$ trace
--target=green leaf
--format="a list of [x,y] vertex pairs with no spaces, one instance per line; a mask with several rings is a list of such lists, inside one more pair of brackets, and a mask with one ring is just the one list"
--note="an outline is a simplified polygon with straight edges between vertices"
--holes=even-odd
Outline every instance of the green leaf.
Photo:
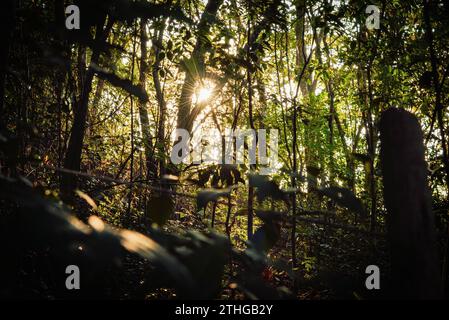
[[276,200],[285,200],[287,199],[285,194],[274,181],[270,181],[267,177],[259,175],[253,174],[249,174],[249,185],[253,187],[257,188],[256,193],[257,198],[260,202],[270,197]]
[[229,188],[223,190],[217,189],[205,189],[200,191],[197,195],[197,211],[201,210],[205,208],[209,202],[213,201],[213,202],[217,201],[220,197],[228,197],[230,194],[231,189]]
[[158,224],[159,226],[163,226],[170,218],[173,214],[174,210],[174,205],[173,200],[167,193],[162,193],[158,195],[152,195],[147,204],[148,211],[151,221]]
[[221,290],[222,286],[222,280],[225,266],[227,262],[226,258],[230,248],[230,244],[227,237],[216,233],[205,235],[196,231],[189,231],[186,236],[191,241],[188,246],[188,250],[182,250],[179,260],[185,264],[195,280],[195,291],[189,294],[188,298],[209,299],[217,297]]
[[319,189],[317,190],[319,194],[329,197],[339,205],[345,207],[351,211],[357,213],[361,218],[366,218],[366,212],[360,199],[359,199],[349,190],[345,188],[337,187],[329,187],[327,188]]
[[[73,248],[82,248],[82,253],[91,258],[93,262],[100,266],[119,264],[125,252],[134,253],[151,262],[154,266],[159,267],[160,271],[167,272],[182,291],[193,291],[193,281],[189,270],[165,249],[154,240],[142,234],[129,230],[116,230],[109,226],[96,216],[89,217],[87,225],[82,222],[52,201],[41,196],[30,187],[23,183],[0,176],[0,198],[16,201],[24,210],[21,221],[27,232],[23,233],[28,237],[29,245],[52,246],[60,250],[62,254],[71,254]],[[21,240],[26,244],[26,239]]]
[[276,243],[280,238],[280,225],[277,224],[267,223],[258,228],[250,240],[251,244],[257,249],[265,253],[272,249]]

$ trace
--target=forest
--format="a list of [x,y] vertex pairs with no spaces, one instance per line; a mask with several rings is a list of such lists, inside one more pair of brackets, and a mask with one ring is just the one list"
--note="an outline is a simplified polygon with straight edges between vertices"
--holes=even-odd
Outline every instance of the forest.
[[3,246],[0,267],[0,299],[60,300],[65,299],[164,300],[168,299],[273,300],[340,300],[449,299],[449,79],[449,2],[441,0],[57,0],[2,0],[0,4],[1,25],[0,94],[0,242]]

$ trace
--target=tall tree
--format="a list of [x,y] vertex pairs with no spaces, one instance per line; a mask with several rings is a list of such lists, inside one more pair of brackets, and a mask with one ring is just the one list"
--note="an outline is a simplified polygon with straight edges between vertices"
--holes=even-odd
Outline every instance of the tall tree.
[[183,83],[179,100],[179,104],[177,126],[179,128],[185,129],[190,132],[192,130],[193,122],[197,115],[191,114],[192,104],[192,99],[193,91],[197,82],[201,80],[200,78],[204,76],[204,62],[206,50],[206,45],[207,37],[214,22],[219,8],[223,2],[223,0],[208,0],[197,27],[197,36],[195,45],[190,57],[190,61],[188,62],[194,66],[195,73],[187,71]]
[[167,107],[160,75],[163,74],[161,64],[163,57],[162,43],[166,25],[166,19],[161,19],[158,23],[155,29],[153,38],[154,62],[152,69],[152,75],[154,86],[156,93],[156,97],[159,109],[159,116],[157,126],[157,134],[155,147],[157,148],[157,152],[159,176],[163,176],[165,173],[165,166],[166,168],[165,159],[165,130],[167,114]]
[[[140,123],[141,133],[142,131],[143,142],[145,154],[145,159],[147,170],[147,176],[153,175],[157,175],[157,174],[154,162],[154,153],[152,145],[152,135],[150,129],[150,122],[148,112],[148,105],[146,100],[139,99],[138,107]],[[146,92],[146,83],[147,79],[148,65],[147,61],[148,57],[147,42],[148,42],[147,27],[147,19],[141,19],[140,24],[140,60],[139,81],[139,85],[142,90]]]
[[391,108],[383,112],[380,123],[381,151],[381,161],[384,189],[384,198],[386,207],[388,211],[388,233],[391,251],[393,294],[395,298],[422,299],[432,299],[441,297],[440,267],[438,257],[435,227],[430,195],[427,183],[427,167],[424,156],[423,134],[416,117],[404,110]]
[[[89,101],[89,97],[92,90],[92,84],[95,72],[94,67],[98,65],[101,51],[100,50],[100,44],[104,44],[113,25],[113,20],[109,18],[105,27],[106,15],[105,15],[99,19],[96,27],[94,43],[97,44],[92,51],[91,61],[84,78],[82,81],[81,95],[74,111],[74,115],[73,124],[71,129],[70,138],[64,162],[64,168],[71,170],[80,171],[82,149],[85,135]],[[61,176],[61,191],[64,197],[68,199],[71,197],[71,193],[76,186],[76,175],[66,173]]]

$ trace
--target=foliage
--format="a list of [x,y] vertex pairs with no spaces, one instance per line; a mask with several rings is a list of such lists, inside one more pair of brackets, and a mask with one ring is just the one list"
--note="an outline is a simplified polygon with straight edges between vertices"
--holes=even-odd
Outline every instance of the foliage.
[[[183,1],[75,0],[81,11],[81,30],[65,29],[64,1],[2,1],[5,16],[0,73],[0,234],[6,246],[5,263],[0,272],[1,296],[75,297],[61,289],[61,276],[51,273],[74,261],[92,271],[86,297],[151,298],[305,298],[382,298],[389,293],[369,292],[363,287],[365,265],[374,264],[390,270],[386,236],[389,213],[384,206],[379,150],[381,146],[377,124],[383,111],[395,106],[415,114],[423,130],[429,185],[435,214],[441,263],[447,277],[448,245],[449,166],[448,137],[449,39],[447,32],[449,5],[441,0],[416,2],[374,1],[381,11],[380,30],[366,28],[366,1],[290,0],[249,1],[233,0]],[[215,128],[224,136],[227,129],[278,129],[278,157],[273,174],[263,175],[261,164],[242,164],[198,163],[174,165],[170,159],[175,129],[186,128],[192,133]],[[205,148],[220,142],[204,135],[200,145]]]

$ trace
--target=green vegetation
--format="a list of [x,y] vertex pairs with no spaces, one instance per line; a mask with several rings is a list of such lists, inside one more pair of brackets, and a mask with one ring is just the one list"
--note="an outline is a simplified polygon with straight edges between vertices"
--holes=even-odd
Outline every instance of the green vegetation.
[[[423,199],[423,212],[431,204],[431,224],[414,218],[416,206],[399,222],[413,227],[419,224],[436,238],[438,281],[447,299],[449,292],[449,154],[448,143],[449,3],[442,1],[372,1],[380,10],[380,29],[367,29],[366,1],[250,0],[80,0],[76,1],[2,0],[2,39],[0,74],[0,238],[6,249],[0,267],[0,298],[100,298],[141,299],[178,298],[264,299],[279,298],[310,299],[357,299],[388,298],[395,295],[395,243],[400,242],[388,224],[396,201],[403,201],[403,210]],[[174,164],[169,157],[177,138],[172,135],[178,127],[192,133],[199,127],[218,129],[223,136],[226,129],[278,129],[278,159],[275,172],[265,177],[260,164]],[[391,108],[405,109],[417,119],[425,137],[405,141],[404,158],[393,137],[414,136],[413,121],[399,116],[382,128],[378,123]],[[71,264],[79,266],[82,274],[81,290],[66,290],[64,269]],[[365,289],[365,267],[375,264],[382,272],[382,290]],[[65,8],[73,3],[80,8],[80,29],[67,30]],[[409,159],[419,159],[423,142],[427,168],[407,164]],[[425,176],[428,180],[432,203],[426,199]],[[405,165],[393,166],[395,157]],[[425,252],[428,243],[426,237],[421,243]]]

